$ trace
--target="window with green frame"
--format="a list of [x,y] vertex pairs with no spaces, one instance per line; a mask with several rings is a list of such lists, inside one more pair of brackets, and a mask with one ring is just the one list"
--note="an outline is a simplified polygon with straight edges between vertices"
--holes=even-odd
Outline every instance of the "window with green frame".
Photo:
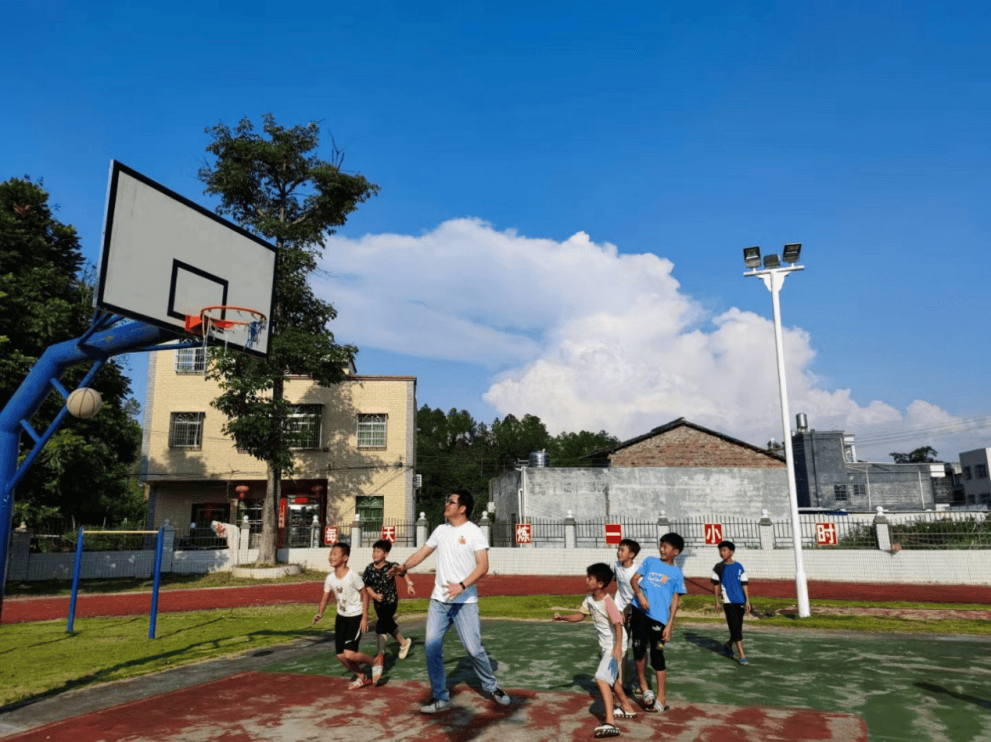
[[363,531],[368,532],[375,532],[380,531],[382,526],[384,513],[384,497],[380,496],[358,496],[356,499],[356,511],[360,518]]

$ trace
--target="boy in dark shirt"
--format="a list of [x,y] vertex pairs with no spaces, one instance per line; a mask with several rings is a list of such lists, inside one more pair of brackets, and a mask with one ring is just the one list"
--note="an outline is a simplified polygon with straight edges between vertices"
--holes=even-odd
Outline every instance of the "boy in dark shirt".
[[[390,540],[382,539],[373,544],[373,562],[367,566],[362,577],[369,595],[373,600],[377,618],[376,627],[378,642],[378,652],[372,667],[372,680],[377,683],[381,676],[384,664],[384,653],[390,633],[400,643],[399,660],[406,659],[412,644],[412,638],[404,639],[394,618],[398,605],[398,595],[396,587],[395,578],[389,575],[389,570],[397,565],[386,560],[392,546]],[[405,575],[409,596],[415,595],[415,589],[411,577]]]

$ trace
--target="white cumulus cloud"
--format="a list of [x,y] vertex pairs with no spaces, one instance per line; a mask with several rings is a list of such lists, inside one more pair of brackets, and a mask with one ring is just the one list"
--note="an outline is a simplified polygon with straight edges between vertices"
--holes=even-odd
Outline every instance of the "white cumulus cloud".
[[[420,236],[381,234],[354,238],[330,237],[316,290],[341,310],[334,333],[358,344],[416,356],[478,364],[492,377],[484,398],[503,415],[531,413],[541,417],[551,432],[604,429],[622,438],[636,436],[680,416],[757,445],[782,435],[772,321],[734,308],[712,317],[679,287],[673,262],[652,254],[621,254],[613,244],[596,244],[582,231],[561,242],[499,231],[479,219],[456,219]],[[863,407],[855,402],[849,389],[823,389],[812,368],[815,355],[809,333],[797,328],[784,329],[791,413],[806,412],[812,428],[847,430],[865,438],[857,453],[885,461],[890,450],[910,450],[931,440],[918,431],[935,427],[950,431],[963,421],[930,402],[917,401],[903,412],[878,399]],[[955,457],[957,442],[940,452]]]

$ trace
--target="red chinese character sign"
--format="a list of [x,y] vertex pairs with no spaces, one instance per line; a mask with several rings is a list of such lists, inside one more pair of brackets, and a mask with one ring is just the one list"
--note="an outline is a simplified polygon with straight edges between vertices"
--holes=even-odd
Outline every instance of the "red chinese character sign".
[[622,524],[605,524],[605,541],[607,545],[618,545],[622,539]]
[[836,523],[824,522],[826,523],[816,523],[816,544],[821,546],[828,545],[837,545],[838,541]]
[[533,542],[532,537],[532,525],[528,523],[520,523],[516,525],[516,543],[519,545],[531,544]]
[[338,543],[339,537],[338,530],[338,526],[334,525],[328,525],[325,529],[324,537],[325,545],[332,546]]
[[723,527],[721,523],[705,523],[704,528],[705,544],[710,545],[717,545],[724,540],[723,537]]
[[390,542],[391,543],[396,543],[396,526],[392,525],[390,526],[383,526],[381,530],[381,538]]

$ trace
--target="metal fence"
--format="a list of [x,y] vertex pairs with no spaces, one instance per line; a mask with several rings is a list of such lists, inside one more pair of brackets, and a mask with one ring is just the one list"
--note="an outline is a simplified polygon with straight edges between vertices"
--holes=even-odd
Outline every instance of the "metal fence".
[[737,547],[760,548],[760,523],[759,519],[713,515],[685,518],[670,520],[669,531],[678,533],[685,540],[686,548],[711,546],[724,540],[733,542]]

